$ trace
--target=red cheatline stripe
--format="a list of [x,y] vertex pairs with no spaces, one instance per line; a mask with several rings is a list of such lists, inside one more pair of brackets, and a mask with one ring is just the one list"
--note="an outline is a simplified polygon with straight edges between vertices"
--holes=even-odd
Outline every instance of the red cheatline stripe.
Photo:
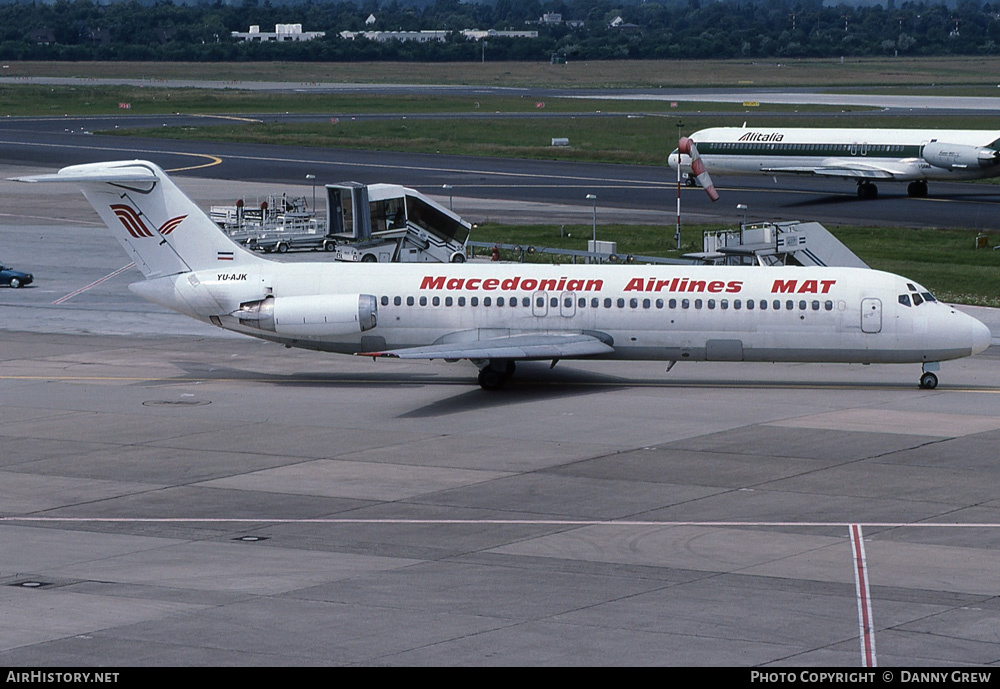
[[858,602],[858,609],[862,662],[864,667],[877,667],[870,595],[869,593],[866,558],[860,524],[851,524],[850,530],[855,568],[856,587]]
[[60,304],[75,296],[88,290],[110,279],[131,268],[135,265],[134,262],[128,264],[90,284],[60,298],[52,303],[54,306]]

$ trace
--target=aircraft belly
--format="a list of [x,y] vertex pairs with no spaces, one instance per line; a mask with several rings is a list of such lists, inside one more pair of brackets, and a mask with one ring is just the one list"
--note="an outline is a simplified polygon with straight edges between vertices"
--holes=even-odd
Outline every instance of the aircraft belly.
[[615,340],[615,358],[638,360],[699,361],[785,361],[823,363],[834,362],[857,363],[914,363],[958,358],[970,355],[970,349],[944,342],[928,347],[924,338],[918,335],[899,335],[889,332],[875,334],[863,333],[858,329],[843,332],[833,326],[826,328],[810,328],[807,332],[793,327],[778,331],[755,332],[742,330],[709,332],[678,331],[670,332],[659,331],[611,332]]
[[764,348],[744,350],[744,361],[763,362],[827,363],[896,364],[944,361],[965,357],[971,354],[971,348],[945,349],[858,349],[841,347],[839,348],[813,349],[798,348],[794,349],[774,348]]
[[704,155],[703,158],[707,169],[712,173],[729,173],[733,174],[754,173],[759,172],[761,167],[766,166],[759,159],[741,156],[713,155],[712,156]]

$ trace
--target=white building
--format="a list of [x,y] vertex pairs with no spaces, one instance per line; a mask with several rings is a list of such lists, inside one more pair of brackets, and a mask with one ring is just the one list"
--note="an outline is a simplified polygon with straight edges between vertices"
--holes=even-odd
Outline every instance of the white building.
[[[427,30],[423,31],[363,31],[359,32],[343,31],[338,35],[347,40],[353,40],[359,36],[373,41],[384,42],[395,40],[402,41],[414,41],[424,43],[434,41],[445,41],[451,32],[443,30]],[[460,32],[462,36],[469,40],[477,41],[492,38],[538,38],[538,31],[506,31],[467,29]]]
[[267,42],[278,41],[306,41],[325,36],[325,32],[303,32],[301,24],[275,24],[275,32],[261,32],[259,25],[251,25],[248,32],[231,32],[232,38],[246,42],[251,41]]
[[491,38],[538,38],[538,31],[508,31],[486,30],[470,29],[472,30],[464,30],[460,33],[469,40],[479,40]]
[[431,31],[363,31],[357,32],[347,31],[343,31],[338,35],[347,40],[353,40],[359,36],[366,39],[378,42],[399,41],[414,41],[422,43],[434,41],[445,41],[450,32],[446,31]]

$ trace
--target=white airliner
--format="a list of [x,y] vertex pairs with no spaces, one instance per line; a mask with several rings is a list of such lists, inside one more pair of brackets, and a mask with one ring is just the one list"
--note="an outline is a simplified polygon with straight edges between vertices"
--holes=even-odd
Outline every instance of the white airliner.
[[[908,182],[908,194],[912,197],[926,197],[928,180],[966,180],[1000,176],[1000,131],[980,130],[878,129],[847,128],[743,128],[713,128],[701,130],[691,135],[707,170],[711,175],[730,173],[794,174],[846,178],[857,182],[857,190],[859,198],[876,198],[878,180]],[[678,162],[692,184],[690,157],[675,150],[669,157],[670,166],[677,170]]]
[[990,346],[990,331],[981,322],[937,301],[926,289],[905,278],[875,270],[846,268],[599,265],[547,265],[484,263],[397,264],[275,262],[236,246],[157,166],[144,160],[75,165],[55,174],[21,178],[21,182],[76,182],[146,278],[129,288],[145,299],[219,327],[291,346],[333,352],[415,359],[469,360],[479,367],[479,385],[488,389],[502,387],[517,361],[591,358],[679,361],[922,363],[921,388],[936,387],[938,362],[973,355]]

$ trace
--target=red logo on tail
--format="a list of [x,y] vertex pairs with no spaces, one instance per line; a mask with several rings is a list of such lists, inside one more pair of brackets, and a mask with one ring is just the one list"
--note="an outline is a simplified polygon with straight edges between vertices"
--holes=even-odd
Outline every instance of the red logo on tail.
[[[138,212],[130,206],[123,204],[109,206],[122,223],[128,233],[134,238],[153,237],[153,233],[147,226]],[[164,236],[171,233],[187,216],[185,215],[169,219],[156,230]]]
[[121,222],[130,235],[135,238],[152,237],[153,235],[137,212],[130,206],[121,204],[117,204],[110,207]]
[[160,234],[165,236],[171,233],[186,217],[186,215],[173,218],[165,222],[158,230]]

